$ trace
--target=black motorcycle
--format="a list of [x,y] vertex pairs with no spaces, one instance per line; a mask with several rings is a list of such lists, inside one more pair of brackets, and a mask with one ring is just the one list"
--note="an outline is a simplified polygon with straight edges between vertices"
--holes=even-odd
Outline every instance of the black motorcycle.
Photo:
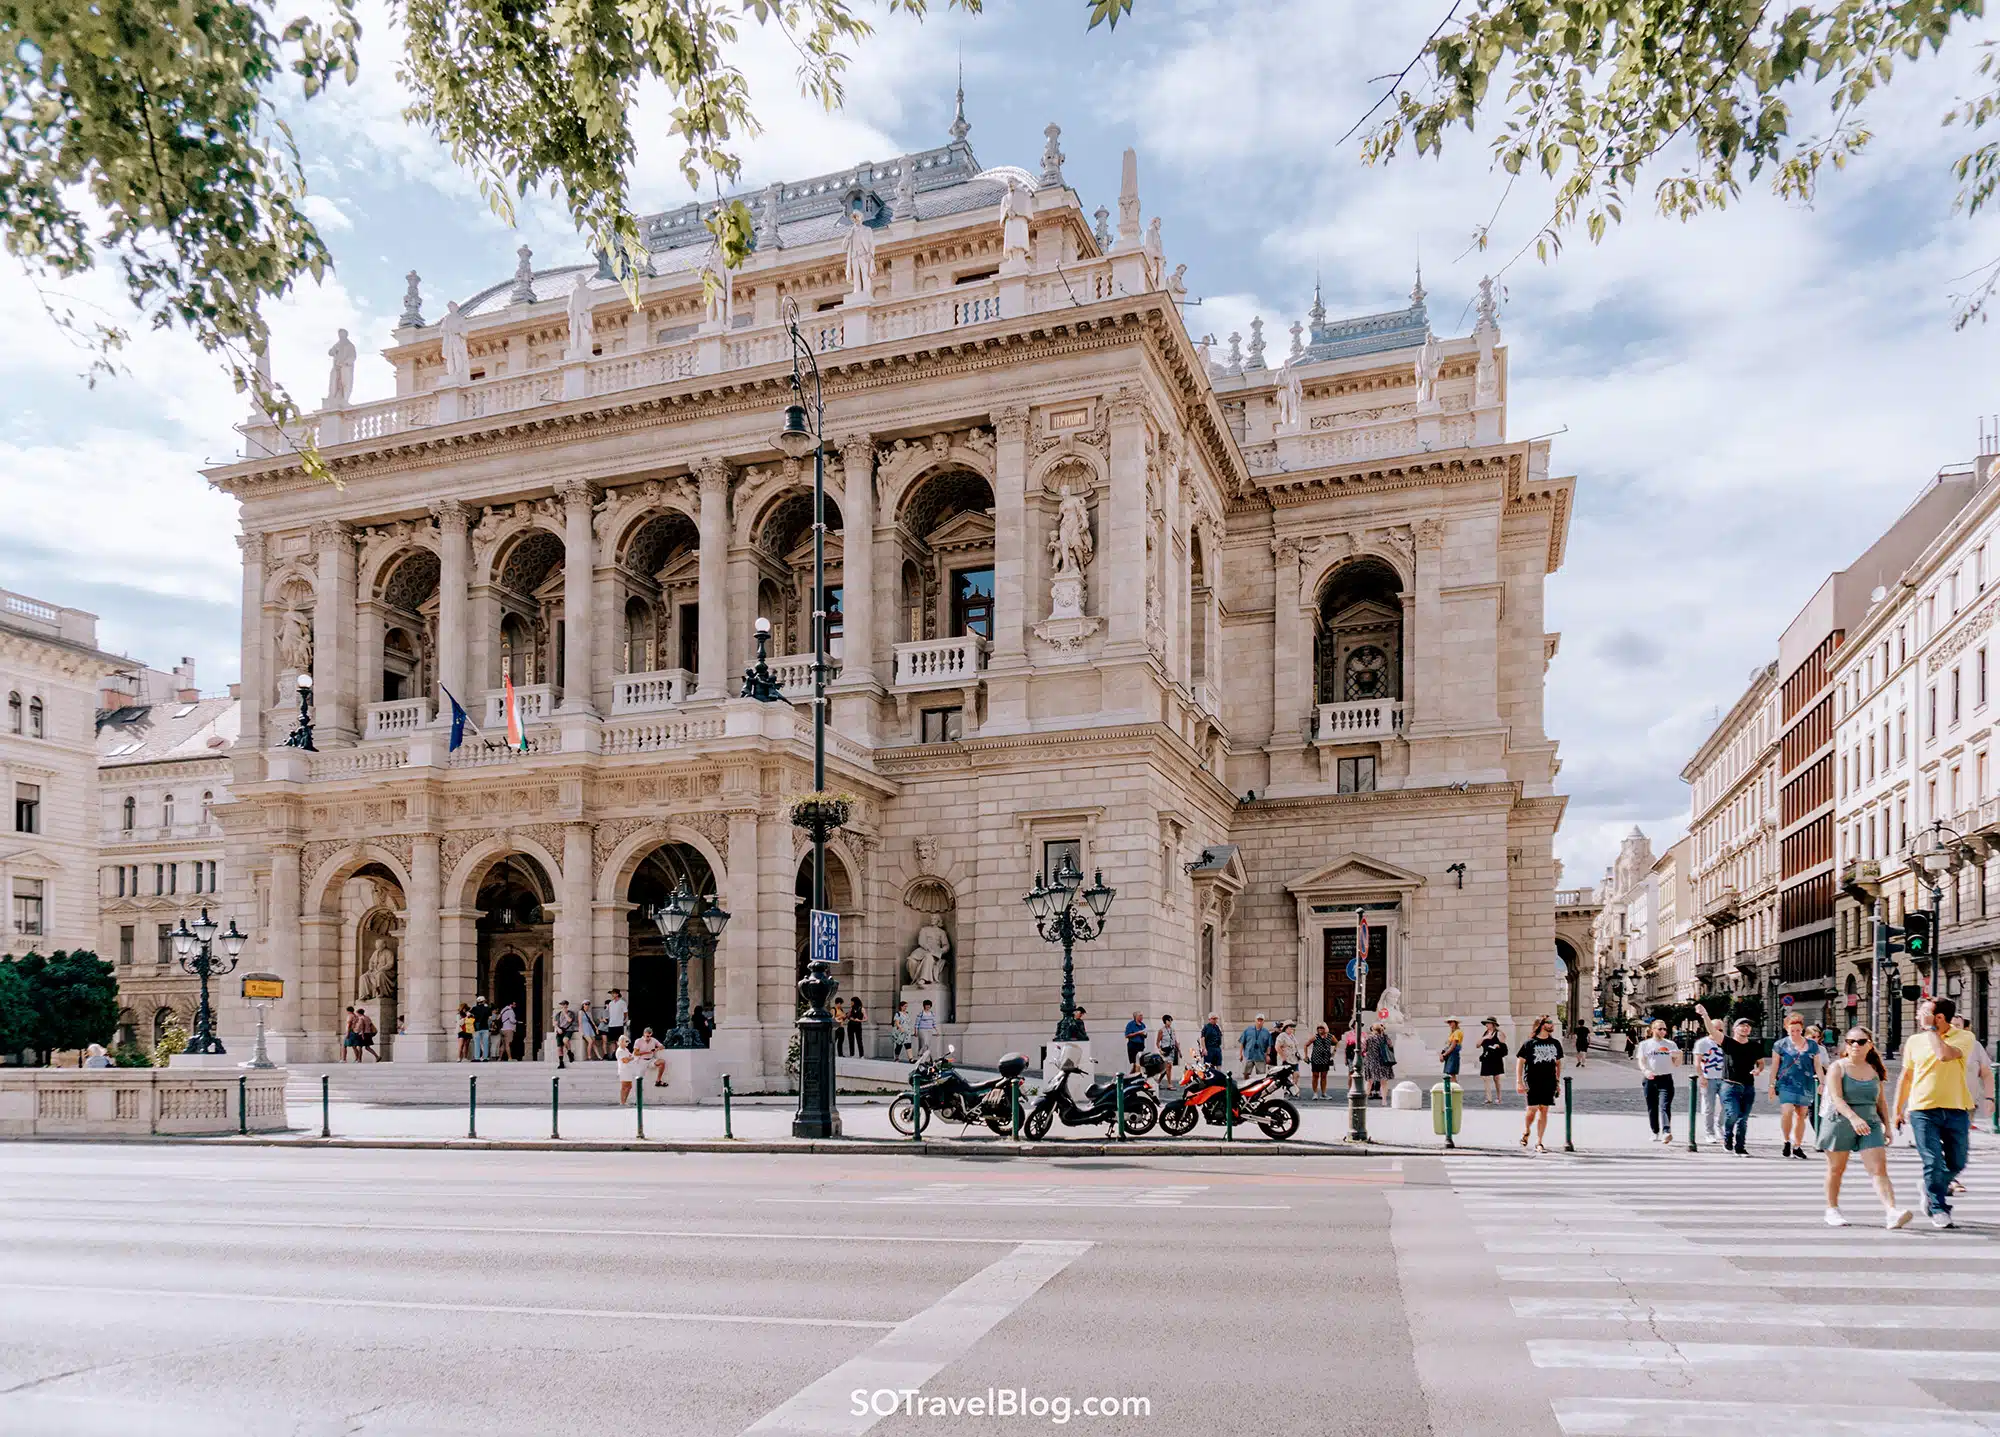
[[[1058,1080],[1046,1085],[1035,1101],[1022,1127],[1027,1139],[1038,1141],[1046,1137],[1057,1118],[1068,1128],[1109,1124],[1116,1128],[1119,1111],[1119,1091],[1122,1086],[1124,1126],[1126,1134],[1138,1137],[1150,1131],[1159,1119],[1160,1109],[1156,1096],[1143,1075],[1126,1073],[1091,1084],[1080,1099],[1071,1092],[1070,1077],[1082,1073],[1073,1063],[1065,1062]],[[1159,1063],[1157,1053],[1145,1056]]]
[[968,1125],[983,1121],[995,1134],[1008,1135],[1028,1060],[1019,1053],[1008,1053],[998,1062],[999,1077],[982,1083],[969,1082],[951,1063],[950,1055],[956,1048],[948,1045],[944,1055],[924,1058],[912,1068],[912,1081],[923,1102],[919,1113],[913,1094],[905,1091],[890,1104],[889,1116],[893,1127],[906,1136],[916,1135],[933,1117]]

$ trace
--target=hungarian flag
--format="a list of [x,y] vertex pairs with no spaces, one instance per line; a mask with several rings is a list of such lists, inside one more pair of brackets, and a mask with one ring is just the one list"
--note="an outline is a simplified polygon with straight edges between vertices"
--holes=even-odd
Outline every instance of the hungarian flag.
[[528,747],[520,712],[519,703],[511,678],[511,674],[505,674],[504,679],[504,707],[506,744],[508,748],[525,753]]

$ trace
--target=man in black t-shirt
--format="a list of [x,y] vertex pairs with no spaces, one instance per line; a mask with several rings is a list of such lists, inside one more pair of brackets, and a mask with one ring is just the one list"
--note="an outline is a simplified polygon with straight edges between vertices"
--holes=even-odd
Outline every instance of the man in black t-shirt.
[[1752,1037],[1752,1025],[1748,1019],[1738,1018],[1722,1041],[1725,1069],[1721,1093],[1724,1120],[1723,1133],[1724,1146],[1740,1155],[1746,1155],[1747,1122],[1754,1104],[1756,1079],[1766,1060],[1763,1043]]
[[483,995],[476,995],[471,1010],[473,1025],[473,1060],[477,1062],[487,1061],[490,1055],[491,1041],[488,1025],[492,1009]]

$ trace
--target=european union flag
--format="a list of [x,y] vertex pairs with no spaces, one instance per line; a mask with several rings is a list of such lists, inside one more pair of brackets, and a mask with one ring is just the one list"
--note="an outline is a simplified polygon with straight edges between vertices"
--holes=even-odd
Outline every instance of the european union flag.
[[457,699],[441,685],[441,689],[450,704],[451,714],[451,724],[448,751],[454,752],[462,745],[468,720],[467,714]]

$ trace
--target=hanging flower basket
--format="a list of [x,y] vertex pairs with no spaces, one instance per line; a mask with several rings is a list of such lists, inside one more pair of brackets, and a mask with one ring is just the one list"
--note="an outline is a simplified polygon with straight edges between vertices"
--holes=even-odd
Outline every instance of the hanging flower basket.
[[790,820],[793,825],[814,833],[830,833],[845,826],[851,817],[854,801],[849,795],[816,792],[801,797],[791,805]]

